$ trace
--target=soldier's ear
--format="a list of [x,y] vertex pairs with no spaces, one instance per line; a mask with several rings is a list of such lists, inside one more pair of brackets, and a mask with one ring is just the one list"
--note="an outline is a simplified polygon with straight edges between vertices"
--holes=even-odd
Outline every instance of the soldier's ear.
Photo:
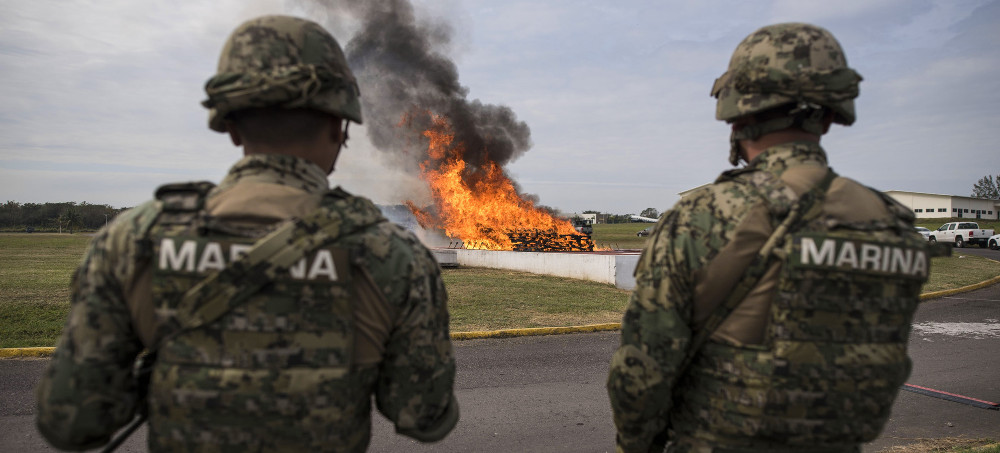
[[233,144],[238,147],[242,145],[242,139],[238,131],[234,125],[231,121],[226,121],[224,122],[226,130]]
[[331,138],[342,147],[346,147],[346,145],[348,138],[347,128],[350,123],[349,121],[331,115],[332,130],[331,131]]

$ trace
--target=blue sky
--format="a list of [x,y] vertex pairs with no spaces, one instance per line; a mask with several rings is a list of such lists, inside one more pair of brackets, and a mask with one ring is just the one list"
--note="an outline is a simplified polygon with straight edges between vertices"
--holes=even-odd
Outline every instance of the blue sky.
[[[742,38],[766,23],[808,21],[832,30],[845,48],[849,64],[865,77],[857,104],[858,122],[850,128],[835,126],[822,142],[836,171],[878,189],[968,195],[979,177],[1000,173],[997,131],[1000,121],[1000,1],[847,0],[834,3],[803,1],[507,1],[415,1],[420,19],[451,25],[452,37],[445,50],[454,60],[471,99],[508,106],[531,127],[533,147],[507,168],[516,181],[543,204],[568,212],[637,213],[648,206],[663,211],[679,199],[676,193],[711,181],[728,166],[728,127],[714,119],[714,101],[708,94],[713,80],[725,71],[731,52]],[[351,19],[327,14],[303,0],[132,1],[110,0],[99,2],[32,0],[0,2],[0,202],[75,201],[130,207],[149,198],[159,184],[184,180],[219,180],[240,154],[224,136],[207,130],[202,87],[214,71],[217,55],[228,33],[243,20],[267,13],[306,15],[327,25],[344,45],[357,28]],[[330,181],[386,204],[427,195],[415,177],[384,165],[359,128],[352,128],[352,140]]]

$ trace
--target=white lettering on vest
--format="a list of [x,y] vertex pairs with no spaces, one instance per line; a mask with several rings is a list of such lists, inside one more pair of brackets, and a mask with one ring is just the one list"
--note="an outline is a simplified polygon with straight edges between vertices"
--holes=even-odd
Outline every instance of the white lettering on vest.
[[[206,242],[203,248],[199,252],[197,240],[185,240],[178,245],[174,239],[170,238],[161,239],[159,254],[159,269],[203,273],[207,271],[222,270],[231,262],[236,260],[245,255],[253,246],[235,243],[228,245],[229,249],[227,253],[222,243],[216,242]],[[337,271],[332,252],[326,249],[321,249],[311,258],[302,258],[289,268],[288,274],[291,278],[300,280],[304,279],[313,280],[324,277],[331,281],[337,281],[339,276]]]
[[805,237],[801,239],[800,263],[804,265],[845,267],[857,270],[869,270],[888,273],[896,273],[922,277],[926,277],[928,272],[928,259],[925,251],[907,248],[861,242],[845,241],[838,241],[830,238],[822,239],[818,246],[814,238]]
[[221,247],[219,243],[212,242],[207,243],[203,251],[197,268],[197,272],[201,273],[207,270],[220,270],[225,268],[226,264],[223,256]]
[[913,254],[912,250],[903,250],[898,248],[893,250],[892,255],[892,262],[889,268],[891,272],[911,273],[911,270]]
[[332,256],[329,250],[324,250],[318,251],[308,275],[307,279],[312,280],[321,275],[326,276],[331,281],[337,281],[337,276]]
[[860,267],[863,269],[880,270],[881,250],[877,245],[864,243],[861,247],[861,258]]
[[842,247],[839,254],[835,265],[839,267],[847,265],[852,268],[857,269],[859,265],[857,258],[857,254],[853,243],[849,242],[845,242]]
[[182,269],[189,272],[194,270],[194,261],[196,249],[196,242],[188,240],[184,242],[179,251],[177,249],[173,240],[169,238],[166,238],[161,241],[160,247],[159,266],[162,269],[168,269],[177,270]]
[[[835,242],[830,240],[823,241],[821,249],[817,251],[815,241],[811,238],[806,237],[802,239],[802,254],[801,261],[804,263],[812,262],[817,264],[832,265],[835,253]],[[813,259],[811,262],[809,258]]]
[[927,262],[928,260],[925,252],[919,250],[915,255],[912,268],[910,273],[913,275],[927,276],[928,272]]

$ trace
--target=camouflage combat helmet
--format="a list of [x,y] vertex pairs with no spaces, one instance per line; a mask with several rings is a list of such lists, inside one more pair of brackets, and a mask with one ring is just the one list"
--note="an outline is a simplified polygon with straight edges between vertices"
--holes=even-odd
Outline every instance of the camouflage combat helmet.
[[[846,58],[839,44],[830,32],[814,25],[799,23],[785,23],[764,27],[749,35],[738,45],[731,58],[727,72],[716,80],[710,94],[717,99],[716,119],[729,122],[744,116],[758,113],[783,105],[792,104],[800,106],[802,111],[816,110],[821,106],[832,110],[834,123],[851,125],[856,119],[853,99],[858,96],[858,84],[863,78],[847,65]],[[741,138],[755,138],[761,134],[791,126],[787,121],[772,128],[756,128]],[[815,124],[811,124],[806,129],[815,129]],[[731,156],[734,166],[737,160]]]
[[220,56],[217,74],[206,82],[205,89],[209,98],[201,103],[209,110],[209,128],[219,132],[225,132],[224,120],[228,114],[238,110],[261,107],[306,108],[315,109],[360,123],[362,119],[358,86],[338,43],[325,29],[313,22],[295,17],[274,15],[260,17],[243,23],[229,37]]

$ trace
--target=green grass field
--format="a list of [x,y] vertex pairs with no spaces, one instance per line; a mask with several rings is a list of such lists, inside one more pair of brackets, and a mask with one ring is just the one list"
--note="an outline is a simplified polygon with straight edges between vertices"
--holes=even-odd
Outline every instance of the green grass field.
[[[444,269],[443,276],[450,296],[451,328],[453,332],[521,327],[559,326],[619,322],[630,292],[600,283],[502,270],[472,268]],[[79,262],[90,237],[80,234],[11,234],[0,234],[0,347],[53,346],[67,317],[70,276]],[[957,248],[953,257],[932,260],[931,277],[923,291],[929,292],[966,286],[1000,275],[1000,266],[997,262],[961,253]],[[635,238],[635,232],[652,224],[595,225],[594,237],[614,242],[616,237],[621,248],[641,248],[646,238]]]
[[61,331],[67,315],[70,279],[73,271],[80,261],[90,237],[80,234],[28,234],[4,233],[0,236],[0,347],[52,346]]
[[618,289],[608,284],[504,270],[477,268],[443,269],[443,279],[449,294],[449,310],[451,318],[451,328],[453,332],[535,327],[563,326],[620,322],[629,296],[629,291]]
[[599,224],[593,225],[593,230],[592,239],[597,247],[616,249],[639,249],[643,248],[646,242],[647,237],[637,237],[636,233],[645,228],[654,226],[654,223],[623,223],[619,224]]

